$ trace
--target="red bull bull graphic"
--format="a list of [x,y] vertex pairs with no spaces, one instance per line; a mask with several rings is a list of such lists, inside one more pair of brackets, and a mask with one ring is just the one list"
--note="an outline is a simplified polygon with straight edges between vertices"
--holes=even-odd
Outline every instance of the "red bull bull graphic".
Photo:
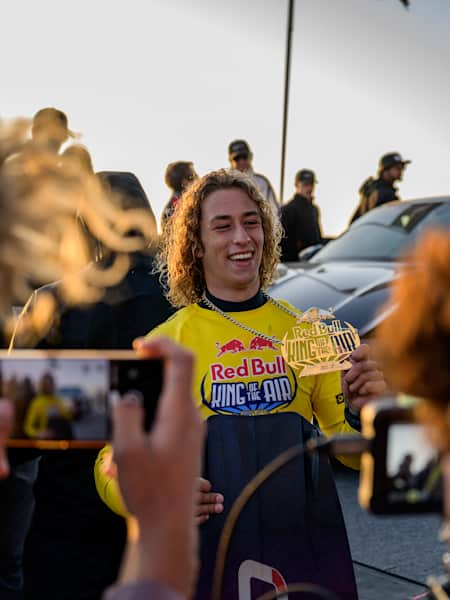
[[276,345],[271,341],[266,339],[259,336],[255,336],[251,341],[249,347],[250,350],[261,350],[266,348],[272,350],[276,351],[277,349]]
[[216,347],[219,351],[216,357],[220,357],[225,354],[229,353],[234,354],[238,352],[242,352],[248,350],[260,351],[266,349],[274,351],[277,351],[278,349],[274,342],[259,336],[255,336],[250,342],[248,349],[241,340],[233,339],[222,344],[216,341]]
[[233,339],[221,345],[219,342],[216,342],[216,346],[219,351],[216,357],[220,357],[227,353],[235,354],[234,353],[245,351],[246,349],[245,345],[241,341],[237,339]]

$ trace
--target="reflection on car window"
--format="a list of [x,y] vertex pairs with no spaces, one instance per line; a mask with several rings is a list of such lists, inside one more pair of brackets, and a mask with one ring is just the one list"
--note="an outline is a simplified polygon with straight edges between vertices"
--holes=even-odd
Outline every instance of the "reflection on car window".
[[417,242],[420,236],[426,231],[433,228],[448,229],[450,228],[450,203],[444,203],[439,205],[434,205],[434,209],[428,212],[418,221],[413,229],[409,233],[407,245],[404,249],[405,250]]
[[414,204],[407,206],[405,210],[392,222],[392,226],[401,228],[407,231],[411,231],[418,223],[422,221],[427,214],[434,211],[438,205],[427,203],[425,204]]
[[[393,206],[396,210],[389,224],[372,221],[365,221],[359,220],[358,226],[353,226],[340,237],[330,242],[311,259],[310,263],[321,263],[328,260],[380,260],[384,261],[397,260],[417,239],[424,231],[432,227],[450,228],[450,202],[418,203],[406,204],[404,210],[399,214],[397,205]],[[389,210],[382,214],[386,217]]]
[[402,250],[406,244],[408,235],[406,230],[399,228],[390,227],[374,223],[367,223],[354,228],[350,228],[346,233],[339,238],[330,242],[312,258],[310,262],[319,263],[328,260],[394,260]]
[[428,213],[423,220],[419,223],[414,232],[416,237],[422,233],[424,229],[433,228],[442,228],[446,229],[450,228],[450,203],[443,203],[434,210]]

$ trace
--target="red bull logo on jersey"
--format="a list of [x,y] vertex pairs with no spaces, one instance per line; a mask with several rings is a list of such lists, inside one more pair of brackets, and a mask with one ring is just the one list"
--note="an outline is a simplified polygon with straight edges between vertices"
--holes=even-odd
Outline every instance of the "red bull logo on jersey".
[[233,339],[222,344],[216,341],[216,346],[219,351],[217,355],[218,358],[228,353],[235,354],[235,353],[250,350],[255,350],[259,351],[265,349],[276,351],[278,349],[274,342],[259,336],[255,336],[250,342],[249,346],[247,348],[242,341],[237,339]]
[[200,390],[203,404],[218,414],[235,414],[250,415],[268,413],[272,412],[281,407],[285,408],[292,402],[297,390],[297,381],[291,369],[287,365],[280,354],[270,356],[271,360],[267,360],[262,356],[244,356],[239,360],[226,358],[227,353],[232,354],[252,350],[277,349],[271,342],[259,337],[254,337],[247,348],[238,340],[233,340],[226,344],[227,348],[223,351],[224,345],[215,344],[220,350],[218,359],[225,355],[224,360],[217,360],[209,366],[208,373],[203,377]]

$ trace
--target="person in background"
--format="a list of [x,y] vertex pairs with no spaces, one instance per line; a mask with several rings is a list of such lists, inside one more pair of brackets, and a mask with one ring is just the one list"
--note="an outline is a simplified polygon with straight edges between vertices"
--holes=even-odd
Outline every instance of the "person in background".
[[56,390],[55,381],[51,373],[44,373],[40,379],[38,385],[38,394],[31,402],[26,415],[24,429],[26,435],[31,438],[42,439],[52,439],[54,436],[50,423],[52,418],[60,418],[69,422],[72,418],[72,413],[64,404],[63,400],[56,395]]
[[257,186],[265,200],[268,201],[273,211],[274,215],[278,215],[279,211],[279,207],[274,190],[268,178],[261,174],[254,172],[252,164],[253,159],[253,155],[247,142],[239,139],[231,142],[228,147],[229,162],[232,169],[235,169],[247,174]]
[[69,129],[67,115],[62,111],[52,107],[48,107],[39,110],[34,116],[32,121],[31,138],[31,145],[40,149],[48,151],[58,155],[63,144],[71,138],[75,138],[78,136]]
[[192,182],[196,180],[198,176],[195,170],[192,162],[177,161],[169,164],[166,169],[165,176],[165,182],[167,186],[172,192],[172,194],[168,202],[164,208],[161,217],[161,230],[163,230],[167,221],[173,213],[183,193]]
[[[12,329],[12,306],[23,304],[31,292],[30,281],[41,285],[70,275],[68,284],[60,292],[66,302],[81,302],[100,297],[105,286],[105,277],[92,277],[93,271],[87,273],[85,268],[89,249],[76,224],[76,216],[81,217],[88,227],[105,246],[124,255],[124,260],[107,271],[109,285],[119,281],[128,267],[127,253],[142,247],[142,240],[125,238],[120,232],[124,223],[124,212],[112,204],[98,181],[65,161],[56,152],[70,135],[67,126],[67,118],[59,116],[47,119],[48,115],[35,115],[34,125],[28,119],[0,120],[0,276],[3,282],[0,297],[0,314],[2,346],[6,345]],[[33,506],[32,487],[37,467],[34,452],[23,450],[9,450],[10,476],[0,483],[0,597],[4,600],[21,598],[23,583],[22,557],[24,541],[29,524]],[[33,308],[32,324],[39,329],[47,324],[54,314],[55,304],[50,296],[43,296]],[[149,231],[148,217],[139,212],[127,217],[127,225],[145,232]],[[29,139],[30,126],[34,126],[34,140]]]
[[314,193],[317,180],[314,171],[307,169],[303,169],[298,171],[295,177],[295,188],[296,192],[292,199],[281,208],[281,223],[284,230],[284,236],[281,241],[281,262],[299,261],[298,255],[300,251],[310,246],[321,243],[323,238],[320,221],[320,214],[318,206],[314,202]]
[[396,152],[392,152],[384,155],[379,159],[378,176],[376,179],[370,177],[364,181],[359,190],[360,198],[359,204],[352,216],[350,220],[350,224],[362,215],[376,207],[389,202],[400,200],[397,189],[394,185],[396,181],[401,181],[406,167],[411,161],[409,160],[404,160],[400,154]]

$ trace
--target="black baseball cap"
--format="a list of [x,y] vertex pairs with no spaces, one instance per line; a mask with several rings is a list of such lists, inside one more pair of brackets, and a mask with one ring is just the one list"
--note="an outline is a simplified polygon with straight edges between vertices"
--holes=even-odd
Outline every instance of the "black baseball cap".
[[300,183],[298,182],[307,183],[317,183],[317,180],[314,171],[307,169],[303,169],[299,171],[298,171],[295,177],[295,184]]
[[379,161],[379,172],[381,173],[386,170],[394,166],[399,165],[404,166],[412,161],[403,159],[401,155],[397,152],[391,152],[393,153],[388,153],[382,156]]
[[250,148],[248,144],[245,140],[234,140],[229,144],[228,149],[229,159],[233,159],[237,156],[242,155],[246,155],[250,156],[251,152]]

